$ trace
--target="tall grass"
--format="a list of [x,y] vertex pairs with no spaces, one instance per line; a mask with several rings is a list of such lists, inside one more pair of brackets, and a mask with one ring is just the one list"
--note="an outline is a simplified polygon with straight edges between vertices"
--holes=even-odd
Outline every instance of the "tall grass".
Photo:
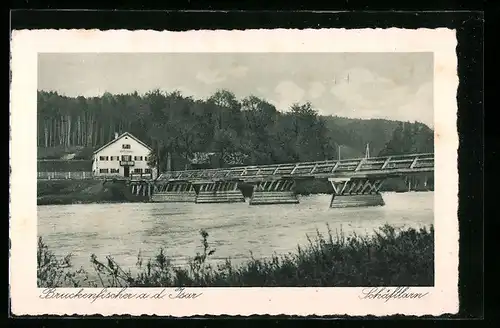
[[432,286],[434,282],[434,227],[416,229],[412,228],[400,229],[385,225],[369,236],[347,235],[342,231],[333,233],[328,226],[328,235],[324,236],[318,232],[314,238],[308,238],[308,245],[298,246],[296,252],[280,255],[274,255],[268,259],[257,259],[252,256],[247,262],[238,266],[232,264],[230,260],[226,260],[221,264],[214,265],[209,260],[216,250],[211,247],[208,241],[208,233],[202,229],[200,233],[203,250],[188,261],[187,267],[180,267],[173,264],[166,254],[165,249],[160,249],[155,256],[145,261],[139,254],[137,264],[138,273],[132,274],[130,270],[125,270],[110,256],[101,262],[93,253],[90,260],[97,276],[97,282],[90,282],[88,275],[84,270],[70,271],[70,258],[57,261],[40,238],[39,246],[38,282],[40,287],[72,286],[133,287],[161,286],[168,287],[188,286],[215,287],[221,286],[234,287],[321,286],[351,287],[360,286]]
[[58,258],[48,247],[43,241],[41,237],[38,238],[37,253],[37,285],[40,287],[75,287],[84,286],[97,287],[97,285],[92,283],[89,279],[87,272],[83,269],[74,270],[71,263],[72,254],[69,254],[62,258]]

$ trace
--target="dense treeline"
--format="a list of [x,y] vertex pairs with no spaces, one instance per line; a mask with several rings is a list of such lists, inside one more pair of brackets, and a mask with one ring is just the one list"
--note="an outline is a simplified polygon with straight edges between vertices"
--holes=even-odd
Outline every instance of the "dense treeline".
[[[310,103],[296,104],[282,112],[269,102],[254,96],[238,100],[230,91],[220,90],[207,99],[202,100],[184,96],[178,92],[165,93],[155,89],[142,96],[137,93],[113,95],[107,93],[99,97],[66,97],[53,92],[38,91],[38,149],[73,148],[94,149],[112,139],[115,133],[130,132],[153,147],[152,159],[159,163],[161,169],[168,169],[173,155],[187,159],[200,152],[214,152],[220,154],[225,163],[231,162],[229,155],[239,154],[238,158],[231,160],[244,164],[264,164],[319,160],[337,158],[339,149],[343,158],[363,155],[366,144],[370,144],[371,156],[415,152],[433,152],[433,131],[422,123],[405,123],[383,120],[359,120],[320,116]],[[91,151],[87,151],[85,157],[90,156]]]

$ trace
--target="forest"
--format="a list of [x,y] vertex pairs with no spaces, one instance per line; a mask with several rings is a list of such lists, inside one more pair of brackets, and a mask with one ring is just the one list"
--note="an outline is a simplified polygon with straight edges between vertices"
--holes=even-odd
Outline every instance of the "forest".
[[252,95],[239,100],[229,90],[219,90],[207,99],[197,99],[182,95],[179,91],[167,92],[154,90],[142,95],[137,93],[112,95],[108,92],[99,97],[68,97],[54,92],[38,91],[38,159],[60,158],[62,152],[76,152],[79,159],[90,159],[92,151],[114,138],[115,133],[129,132],[150,145],[154,150],[151,157],[161,170],[182,168],[176,166],[176,159],[192,160],[197,154],[209,152],[220,154],[223,165],[240,164],[250,165],[321,160],[336,158],[350,158],[364,156],[366,145],[369,144],[370,156],[433,152],[433,130],[424,124],[416,122],[402,122],[379,119],[364,120],[320,115],[311,103],[293,104],[289,109],[278,109],[268,101]]

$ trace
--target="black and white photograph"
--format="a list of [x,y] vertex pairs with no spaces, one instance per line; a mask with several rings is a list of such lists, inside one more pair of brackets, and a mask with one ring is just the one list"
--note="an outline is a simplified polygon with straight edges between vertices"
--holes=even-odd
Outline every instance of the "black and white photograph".
[[231,287],[318,286],[430,286],[434,285],[433,190],[434,173],[433,88],[433,53],[76,53],[50,54],[38,54],[37,116],[38,277],[39,286],[227,286]]
[[[83,35],[72,31],[23,35],[13,53],[30,53],[29,60],[16,71],[33,76],[22,81],[14,69],[13,89],[17,91],[17,115],[12,118],[18,144],[13,149],[12,180],[17,217],[10,231],[14,241],[12,257],[17,260],[16,288],[21,294],[22,267],[30,268],[36,250],[36,300],[37,313],[60,313],[78,307],[81,313],[172,314],[330,313],[324,302],[332,298],[341,314],[431,313],[453,308],[456,298],[458,247],[456,160],[456,75],[453,33],[442,31],[321,31],[338,38],[335,47],[321,42],[320,31],[282,31],[238,31],[232,38],[214,31],[203,34],[203,45],[190,42],[198,33],[98,31]],[[311,299],[311,304],[285,304],[293,299]],[[235,303],[234,297],[246,297],[250,305]],[[31,97],[21,97],[22,87],[30,90]],[[345,42],[355,32],[356,42]]]

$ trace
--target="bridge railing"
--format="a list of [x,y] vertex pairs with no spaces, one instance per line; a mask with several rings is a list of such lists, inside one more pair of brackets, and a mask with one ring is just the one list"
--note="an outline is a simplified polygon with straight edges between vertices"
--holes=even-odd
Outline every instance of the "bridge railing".
[[133,173],[131,174],[130,175],[130,180],[152,180],[153,178],[153,177],[152,173]]
[[314,162],[292,163],[255,166],[247,166],[228,168],[175,171],[163,173],[157,178],[161,180],[184,179],[215,179],[265,177],[268,176],[313,176],[330,175],[334,173],[352,173],[374,171],[388,172],[400,170],[407,171],[416,171],[434,168],[434,154],[413,154],[411,155],[404,155],[370,158],[320,161]]

